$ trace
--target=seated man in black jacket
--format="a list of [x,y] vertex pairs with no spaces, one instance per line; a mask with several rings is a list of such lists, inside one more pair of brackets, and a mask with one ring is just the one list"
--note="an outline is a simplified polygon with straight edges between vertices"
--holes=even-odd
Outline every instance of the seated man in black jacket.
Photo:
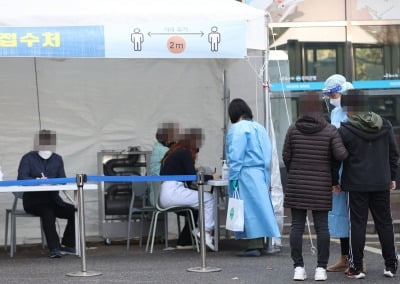
[[369,209],[372,215],[381,245],[385,266],[383,273],[385,277],[393,277],[396,273],[398,264],[397,260],[392,219],[390,205],[390,192],[396,188],[395,178],[398,167],[399,153],[391,123],[374,112],[367,111],[367,97],[359,90],[351,90],[343,100],[342,105],[347,108],[348,122],[342,123],[339,132],[349,153],[348,157],[343,163],[343,169],[341,181],[341,190],[348,192],[349,215],[350,221],[350,239],[349,262],[350,269],[348,273],[348,277],[360,279],[366,277],[363,267],[363,254],[365,242],[365,236]]
[[[25,192],[23,195],[23,204],[25,212],[35,215],[40,216],[51,258],[59,258],[63,254],[75,254],[75,225],[74,220],[75,206],[64,202],[59,195],[59,191],[39,191],[37,192]],[[35,150],[29,152],[23,156],[20,162],[18,170],[18,180],[30,179],[53,178],[66,178],[62,156],[54,153],[56,144],[56,134],[48,130],[41,130],[35,138]],[[64,246],[60,246],[60,240],[55,226],[56,218],[68,219],[61,244]]]

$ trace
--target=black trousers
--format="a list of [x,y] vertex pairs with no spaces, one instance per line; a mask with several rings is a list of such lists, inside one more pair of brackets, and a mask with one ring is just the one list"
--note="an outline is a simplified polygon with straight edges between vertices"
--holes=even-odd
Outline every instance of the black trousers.
[[[186,215],[186,213],[176,213],[180,216],[185,216],[185,223],[183,228],[179,235],[177,242],[177,245],[191,245],[192,243],[192,237],[190,229],[189,221]],[[196,222],[197,225],[198,214],[198,210],[196,209],[192,209],[193,214],[195,222]]]
[[368,218],[368,208],[370,211],[374,221],[376,231],[377,231],[382,250],[382,255],[384,259],[386,268],[397,267],[396,253],[394,235],[394,231],[390,206],[390,191],[362,192],[354,192],[350,191],[348,200],[349,204],[350,232],[350,238],[349,261],[350,267],[355,270],[362,270],[364,249],[366,236],[366,229]]
[[42,222],[43,228],[47,243],[49,249],[60,249],[60,240],[56,228],[56,218],[67,219],[67,224],[63,236],[61,243],[66,246],[71,247],[75,247],[75,207],[69,203],[58,204],[54,202],[45,204],[43,203],[39,204],[24,202],[24,210],[28,213],[38,216],[40,216]]
[[[312,210],[313,219],[314,223],[314,227],[317,237],[317,249],[318,253],[317,260],[317,267],[326,268],[328,263],[330,248],[330,238],[328,226],[328,211],[318,211]],[[291,257],[292,257],[294,264],[294,268],[299,266],[304,267],[304,263],[302,253],[302,244],[304,231],[306,222],[307,210],[303,209],[298,209],[292,208],[291,210],[292,220],[290,236]]]

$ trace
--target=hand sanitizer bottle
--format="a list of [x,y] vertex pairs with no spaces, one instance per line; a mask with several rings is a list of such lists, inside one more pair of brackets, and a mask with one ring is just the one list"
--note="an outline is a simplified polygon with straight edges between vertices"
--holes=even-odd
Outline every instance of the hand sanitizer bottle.
[[228,180],[229,178],[229,168],[226,162],[226,160],[224,160],[222,161],[222,165],[221,176],[222,180]]

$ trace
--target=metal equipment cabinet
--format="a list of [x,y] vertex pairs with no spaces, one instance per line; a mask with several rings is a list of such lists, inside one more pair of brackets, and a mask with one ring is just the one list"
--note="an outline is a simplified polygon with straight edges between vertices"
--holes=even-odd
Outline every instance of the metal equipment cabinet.
[[[144,184],[132,183],[100,182],[98,193],[100,235],[103,237],[106,243],[110,244],[112,239],[126,239],[128,225],[127,220],[132,193],[133,190],[140,188],[143,192]],[[97,153],[98,169],[98,175],[146,175],[149,171],[150,151],[141,151],[134,148],[130,148],[123,151],[105,150]],[[139,237],[140,227],[140,223],[134,218],[132,218],[133,237]],[[147,235],[151,219],[151,214],[144,220],[143,235]],[[142,198],[134,201],[142,202]],[[135,196],[139,195],[135,190]]]

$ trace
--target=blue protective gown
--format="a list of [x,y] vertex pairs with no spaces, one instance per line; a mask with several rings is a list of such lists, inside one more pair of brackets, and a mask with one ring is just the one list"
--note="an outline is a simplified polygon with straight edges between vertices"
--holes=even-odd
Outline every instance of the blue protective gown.
[[[240,198],[244,201],[244,232],[235,232],[236,239],[240,239],[244,238],[251,239],[263,237],[280,237],[280,233],[274,212],[270,196],[270,178],[271,144],[265,128],[258,123],[250,120],[241,120],[231,126],[226,137],[226,155],[229,168],[229,181],[238,180],[238,185]],[[232,188],[229,189],[230,196],[232,196]]]
[[[349,229],[348,222],[347,197],[347,192],[342,192],[339,194],[332,194],[332,211],[329,211],[328,218],[329,230],[331,237],[342,238],[347,238]],[[338,128],[340,127],[340,123],[348,120],[346,113],[341,107],[335,107],[331,113],[331,124]],[[342,166],[340,169],[340,175],[341,177]]]

